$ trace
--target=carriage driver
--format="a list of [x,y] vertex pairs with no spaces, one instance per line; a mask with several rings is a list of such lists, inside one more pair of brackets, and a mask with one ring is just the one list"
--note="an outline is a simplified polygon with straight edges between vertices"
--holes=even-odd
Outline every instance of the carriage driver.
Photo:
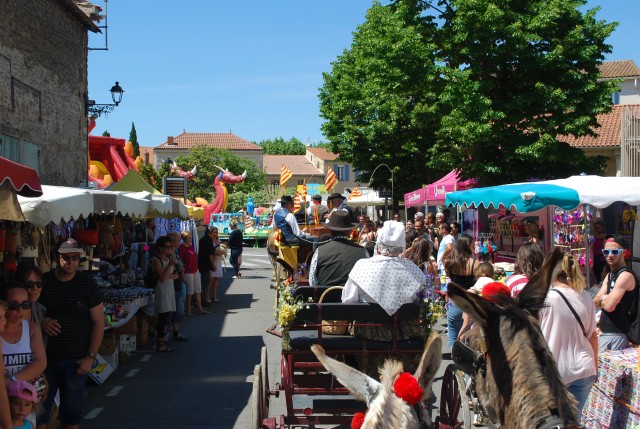
[[274,214],[273,225],[280,229],[282,234],[282,240],[286,245],[293,246],[299,245],[300,243],[299,239],[302,239],[311,242],[315,241],[315,237],[304,234],[299,227],[296,219],[293,214],[294,202],[291,196],[283,195],[279,202],[281,206]]

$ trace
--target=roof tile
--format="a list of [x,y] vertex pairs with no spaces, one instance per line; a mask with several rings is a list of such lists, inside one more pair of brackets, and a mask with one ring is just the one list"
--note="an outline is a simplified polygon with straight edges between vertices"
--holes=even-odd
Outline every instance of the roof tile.
[[583,136],[576,138],[572,136],[558,136],[558,140],[565,142],[576,148],[601,148],[620,147],[621,143],[621,122],[622,112],[627,108],[632,109],[637,117],[640,117],[640,105],[614,105],[609,113],[597,115],[597,121],[600,126],[599,128],[591,128],[596,132],[596,136]]
[[167,141],[156,147],[156,149],[190,149],[202,145],[210,147],[233,150],[249,150],[262,151],[261,147],[253,143],[239,137],[232,133],[190,133],[185,132],[173,138],[174,145],[169,145],[169,141],[173,137],[169,137]]
[[263,168],[267,176],[268,175],[280,175],[283,163],[294,175],[304,176],[309,175],[323,176],[324,174],[307,159],[305,155],[263,155]]
[[624,60],[622,61],[613,61],[603,62],[599,67],[602,79],[608,79],[628,77],[636,77],[640,76],[640,70],[632,60]]
[[339,156],[339,155],[328,151],[327,149],[321,147],[307,146],[306,148],[308,152],[312,153],[315,157],[316,156],[322,160],[327,161],[331,161],[335,160],[340,157]]

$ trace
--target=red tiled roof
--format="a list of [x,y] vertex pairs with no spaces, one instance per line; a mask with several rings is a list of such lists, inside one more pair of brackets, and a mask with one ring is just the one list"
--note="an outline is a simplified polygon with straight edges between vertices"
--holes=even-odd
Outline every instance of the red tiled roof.
[[640,70],[632,60],[624,60],[622,61],[615,61],[603,62],[599,67],[601,75],[600,78],[604,79],[608,79],[628,77],[636,77],[640,76]]
[[340,156],[338,155],[328,151],[327,149],[319,147],[307,146],[306,149],[310,152],[315,156],[316,156],[322,160],[327,161],[332,161],[338,158]]
[[636,116],[640,116],[640,105],[614,105],[609,113],[597,115],[597,120],[600,127],[594,129],[596,136],[583,136],[576,138],[572,136],[558,136],[558,140],[565,142],[576,148],[599,148],[620,147],[621,143],[621,121],[622,113],[627,107],[634,111]]
[[[232,150],[251,150],[262,151],[261,147],[237,136],[231,133],[190,133],[185,132],[175,137],[169,137],[167,141],[156,147],[156,149],[189,149],[197,146],[204,145],[211,147]],[[175,145],[167,144],[172,138]]]
[[289,168],[294,175],[305,176],[315,175],[318,177],[325,175],[317,168],[303,155],[263,155],[263,168],[267,176],[268,175],[280,175],[282,164]]

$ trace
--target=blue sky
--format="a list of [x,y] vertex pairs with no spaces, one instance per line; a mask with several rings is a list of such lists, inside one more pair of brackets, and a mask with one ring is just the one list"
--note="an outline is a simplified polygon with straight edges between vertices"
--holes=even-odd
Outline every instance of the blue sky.
[[[106,129],[115,137],[128,138],[132,122],[135,123],[138,139],[142,146],[156,146],[166,141],[167,136],[176,136],[183,132],[230,132],[254,142],[277,137],[295,137],[308,144],[314,144],[324,140],[320,128],[318,88],[322,86],[322,73],[330,71],[332,62],[351,44],[353,32],[363,21],[371,0],[280,0],[269,2],[254,0],[239,1],[197,0],[186,2],[139,0],[110,0],[108,4],[108,50],[89,51],[89,98],[101,103],[111,103],[109,90],[117,80],[125,91],[122,103],[108,116],[99,118],[93,134],[100,134]],[[599,19],[619,22],[619,26],[608,41],[614,48],[607,60],[633,59],[640,67],[640,53],[636,45],[640,39],[640,0],[589,0],[588,7],[600,6]],[[102,49],[106,45],[104,35],[92,36],[88,46]],[[96,4],[103,6],[102,0],[95,0]]]

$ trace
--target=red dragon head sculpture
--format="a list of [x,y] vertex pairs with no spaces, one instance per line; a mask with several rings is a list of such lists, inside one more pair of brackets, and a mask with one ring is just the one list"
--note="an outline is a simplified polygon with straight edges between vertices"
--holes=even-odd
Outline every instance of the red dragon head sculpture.
[[242,183],[246,179],[247,175],[246,169],[241,175],[234,175],[229,171],[222,168],[216,165],[220,172],[217,177],[218,181],[228,184]]
[[171,168],[171,172],[172,174],[176,174],[177,176],[186,178],[188,180],[193,180],[197,171],[197,166],[194,166],[192,170],[187,172],[180,168],[174,161]]

